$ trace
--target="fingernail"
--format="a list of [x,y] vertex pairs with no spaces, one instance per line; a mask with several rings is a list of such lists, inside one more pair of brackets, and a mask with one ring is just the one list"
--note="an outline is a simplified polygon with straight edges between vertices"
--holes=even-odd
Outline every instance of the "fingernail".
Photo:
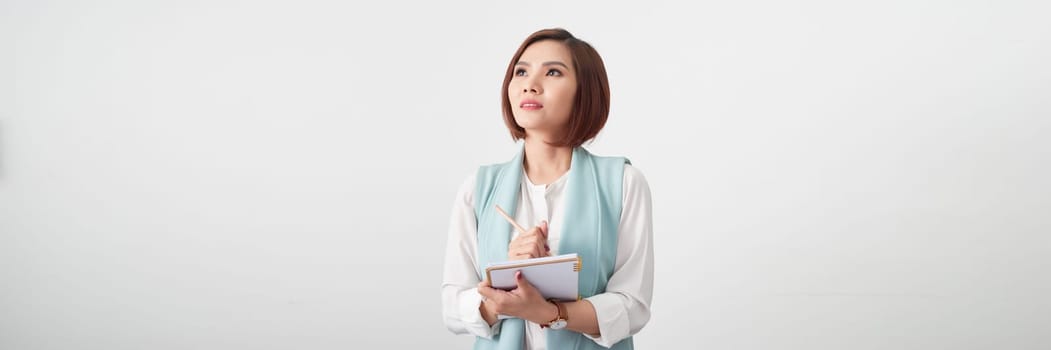
[[516,271],[516,277],[517,279],[521,279],[521,275],[522,275],[521,271]]

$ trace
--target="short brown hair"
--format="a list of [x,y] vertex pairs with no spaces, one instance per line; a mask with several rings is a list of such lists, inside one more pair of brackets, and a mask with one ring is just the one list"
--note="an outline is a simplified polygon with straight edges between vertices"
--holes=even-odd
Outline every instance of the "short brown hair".
[[575,37],[564,28],[552,28],[538,31],[527,37],[517,50],[509,63],[502,86],[502,107],[504,120],[514,141],[525,138],[525,130],[516,123],[508,94],[508,88],[518,61],[527,47],[536,42],[546,40],[552,40],[563,43],[569,49],[577,79],[577,90],[575,95],[566,133],[561,140],[555,141],[551,145],[576,147],[594,138],[604,126],[608,118],[610,102],[609,84],[603,61],[596,50],[589,44]]

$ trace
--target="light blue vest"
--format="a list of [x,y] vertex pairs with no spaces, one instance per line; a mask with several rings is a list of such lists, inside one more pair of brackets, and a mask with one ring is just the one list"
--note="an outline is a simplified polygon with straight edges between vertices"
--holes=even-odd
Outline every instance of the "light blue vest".
[[[579,295],[584,298],[605,292],[605,287],[614,270],[616,259],[618,232],[622,202],[623,168],[630,160],[620,157],[601,157],[593,155],[581,147],[575,147],[573,152],[566,190],[564,218],[558,254],[578,253],[583,265],[579,275]],[[491,262],[506,261],[513,230],[511,225],[494,210],[494,205],[498,205],[514,216],[522,179],[524,148],[510,162],[483,166],[478,170],[474,201],[478,232],[478,277],[482,278],[485,267]],[[500,333],[492,340],[477,337],[474,349],[497,349],[520,350],[524,347],[525,321],[517,318],[502,320]],[[573,349],[605,349],[581,334],[567,330],[547,330],[547,348],[552,350]],[[632,337],[616,343],[611,349],[633,349]],[[538,223],[521,223],[529,228]]]

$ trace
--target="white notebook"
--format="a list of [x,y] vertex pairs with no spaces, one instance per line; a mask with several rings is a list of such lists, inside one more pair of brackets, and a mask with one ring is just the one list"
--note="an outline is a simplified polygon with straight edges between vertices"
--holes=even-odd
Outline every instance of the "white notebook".
[[[486,269],[486,274],[493,288],[505,290],[512,290],[518,287],[515,278],[515,271],[522,271],[523,277],[539,290],[545,299],[555,299],[565,301],[572,301],[579,300],[578,287],[578,275],[581,268],[581,260],[576,253],[556,256],[521,260],[517,260],[495,263],[490,263]],[[501,319],[509,317],[503,315],[498,315]]]

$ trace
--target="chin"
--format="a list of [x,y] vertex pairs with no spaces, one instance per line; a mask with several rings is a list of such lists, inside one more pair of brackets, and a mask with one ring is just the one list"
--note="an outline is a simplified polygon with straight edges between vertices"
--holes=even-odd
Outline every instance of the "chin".
[[516,124],[525,129],[535,129],[540,126],[538,122],[537,117],[520,117],[516,116],[515,119]]

